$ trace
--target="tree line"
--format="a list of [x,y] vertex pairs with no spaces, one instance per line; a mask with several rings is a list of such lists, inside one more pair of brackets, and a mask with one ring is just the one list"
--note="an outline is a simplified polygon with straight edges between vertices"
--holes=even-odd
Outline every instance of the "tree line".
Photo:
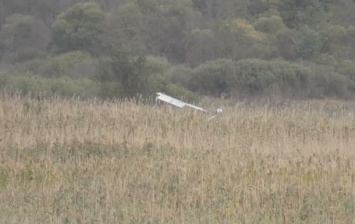
[[196,99],[197,95],[220,97],[280,96],[299,99],[333,97],[352,99],[355,95],[355,2],[351,0],[170,0],[110,0],[92,1],[70,0],[1,0],[0,5],[0,88],[10,91],[20,90],[24,92],[44,92],[50,94],[70,95],[75,94],[85,97],[99,96],[104,98],[131,97],[140,94],[148,96],[157,91],[163,91],[181,97]]

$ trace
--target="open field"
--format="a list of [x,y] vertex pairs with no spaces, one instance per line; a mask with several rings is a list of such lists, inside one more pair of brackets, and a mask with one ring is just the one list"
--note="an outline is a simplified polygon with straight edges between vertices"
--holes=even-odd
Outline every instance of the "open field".
[[89,101],[50,99],[39,101],[28,98],[1,96],[0,104],[0,223],[190,223],[355,223],[355,104],[331,102],[308,102],[290,103],[286,105],[268,104],[260,105],[239,103],[232,107],[227,107],[223,116],[210,122],[202,115],[165,107],[156,107],[128,102],[104,103]]

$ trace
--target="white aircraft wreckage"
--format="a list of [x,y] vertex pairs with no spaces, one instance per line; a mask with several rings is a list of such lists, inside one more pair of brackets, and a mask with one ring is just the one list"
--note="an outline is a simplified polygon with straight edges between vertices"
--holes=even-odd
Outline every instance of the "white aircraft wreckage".
[[180,108],[191,108],[195,110],[200,111],[204,113],[206,113],[210,115],[209,120],[213,119],[214,118],[218,115],[219,115],[224,111],[220,108],[215,111],[216,112],[209,111],[203,108],[187,103],[180,100],[172,97],[160,92],[158,92],[156,98],[156,102],[158,102],[160,101],[171,105]]

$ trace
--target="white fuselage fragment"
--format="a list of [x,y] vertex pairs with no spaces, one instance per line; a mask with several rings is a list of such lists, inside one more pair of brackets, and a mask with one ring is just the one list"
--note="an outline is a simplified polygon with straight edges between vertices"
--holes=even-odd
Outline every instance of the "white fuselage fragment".
[[167,95],[163,93],[158,92],[156,97],[156,101],[158,101],[159,100],[175,106],[180,108],[189,107],[203,112],[207,112],[206,110],[200,107],[194,106],[196,105],[189,104],[177,99]]

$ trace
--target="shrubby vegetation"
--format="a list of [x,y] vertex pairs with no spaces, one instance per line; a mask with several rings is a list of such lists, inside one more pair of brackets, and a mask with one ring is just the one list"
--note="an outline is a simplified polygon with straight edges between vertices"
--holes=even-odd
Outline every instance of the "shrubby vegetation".
[[205,94],[214,95],[218,96],[224,94],[235,96],[263,96],[268,96],[276,94],[294,98],[312,98],[335,97],[351,97],[355,88],[355,84],[352,78],[346,75],[345,71],[341,73],[327,69],[327,67],[314,64],[306,64],[302,65],[278,60],[272,61],[268,61],[257,59],[246,59],[235,62],[231,60],[222,60],[205,63],[193,70],[193,77],[189,88],[197,90]]
[[13,74],[9,74],[1,72],[0,75],[0,89],[5,90],[11,93],[15,93],[17,92],[28,95],[29,94],[33,94],[38,96],[49,97],[57,95],[67,97],[77,96],[81,98],[91,98],[99,96],[100,90],[100,85],[92,80],[87,79],[83,79],[73,80],[69,78],[45,78],[32,75],[22,75],[18,76]]
[[[49,1],[33,1],[15,0],[0,2],[0,67],[2,80],[8,80],[0,84],[1,89],[39,92],[44,91],[57,92],[51,84],[57,83],[58,94],[67,95],[75,94],[89,96],[97,96],[105,98],[128,97],[139,95],[150,96],[156,91],[163,91],[181,97],[196,100],[200,94],[218,97],[229,97],[278,96],[290,98],[321,98],[325,97],[352,98],[355,93],[355,42],[355,18],[353,14],[355,4],[352,0],[308,1],[276,0],[272,1],[258,0],[184,0],[168,1],[114,0],[81,2],[77,0]],[[91,83],[82,85],[94,89],[72,88],[74,83]],[[57,80],[70,80],[65,82]]]

